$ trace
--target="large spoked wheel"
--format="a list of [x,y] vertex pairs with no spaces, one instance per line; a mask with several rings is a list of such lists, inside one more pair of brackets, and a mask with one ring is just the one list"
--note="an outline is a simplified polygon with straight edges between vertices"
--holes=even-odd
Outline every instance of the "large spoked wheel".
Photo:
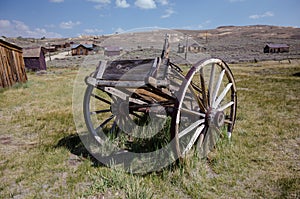
[[213,58],[201,61],[194,65],[187,74],[185,80],[182,85],[179,92],[178,101],[175,105],[175,110],[173,114],[172,127],[172,136],[175,140],[175,149],[178,157],[184,157],[196,142],[197,144],[197,149],[201,157],[206,157],[208,153],[212,150],[220,138],[224,136],[230,137],[234,126],[236,114],[237,100],[236,91],[236,87],[232,73],[226,63],[219,59]]
[[[162,128],[166,119],[155,115],[151,117],[151,112],[144,102],[136,98],[136,93],[127,89],[107,87],[95,87],[91,85],[88,85],[85,94],[83,106],[84,106],[84,117],[87,128],[90,134],[95,141],[102,146],[106,144],[111,144],[115,147],[112,151],[110,148],[110,152],[125,151],[135,151],[135,145],[143,140],[151,137],[153,133],[148,130],[155,130],[155,127],[159,129]],[[109,94],[110,90],[114,90],[115,93],[120,92],[128,96],[126,100],[120,98],[115,95]],[[104,151],[100,151],[105,155],[111,155],[108,150]],[[161,125],[157,125],[158,122]],[[139,104],[136,103],[143,103]]]
[[103,144],[107,137],[105,136],[109,133],[116,130],[116,120],[115,116],[112,112],[112,107],[111,105],[113,100],[110,95],[103,91],[103,88],[99,88],[89,85],[88,86],[85,93],[84,100],[83,106],[84,104],[84,116],[86,125],[88,130],[98,143]]
[[146,120],[148,114],[138,111],[129,111],[129,102],[118,97],[114,95],[109,94],[105,89],[113,89],[109,87],[95,87],[89,84],[85,93],[83,107],[84,105],[84,116],[86,125],[88,130],[91,134],[94,139],[100,144],[104,144],[107,139],[113,140],[116,142],[115,144],[119,145],[121,141],[118,137],[120,133],[127,136],[121,138],[124,141],[128,141],[130,138],[130,134],[134,124],[138,126],[142,124],[142,121]]

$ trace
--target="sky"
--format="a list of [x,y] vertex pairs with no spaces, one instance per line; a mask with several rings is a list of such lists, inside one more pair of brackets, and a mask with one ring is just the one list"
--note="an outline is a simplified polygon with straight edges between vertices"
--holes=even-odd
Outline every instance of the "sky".
[[172,29],[185,29],[198,30],[213,29],[220,26],[235,25],[235,26],[258,25],[270,25],[300,27],[300,0],[0,0],[0,36],[12,37],[53,38],[58,38],[77,37],[81,35],[104,35],[127,31],[139,28],[152,27]]

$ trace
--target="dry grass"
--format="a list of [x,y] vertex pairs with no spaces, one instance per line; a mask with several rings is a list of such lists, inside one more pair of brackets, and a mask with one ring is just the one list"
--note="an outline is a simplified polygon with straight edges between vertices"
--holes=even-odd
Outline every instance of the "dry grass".
[[28,74],[29,79],[28,83],[0,91],[0,198],[98,198],[167,198],[300,198],[300,191],[300,123],[299,116],[300,92],[300,78],[292,75],[300,72],[300,62],[295,60],[291,64],[275,62],[263,62],[255,64],[244,64],[230,65],[236,79],[238,91],[238,110],[236,127],[231,141],[225,140],[220,143],[214,153],[210,154],[208,160],[200,160],[196,157],[191,157],[184,163],[175,168],[167,168],[160,172],[141,176],[128,174],[122,171],[104,167],[97,165],[86,153],[77,136],[72,114],[72,91],[73,83],[77,70],[65,68],[66,69],[52,68],[51,72],[45,75]]

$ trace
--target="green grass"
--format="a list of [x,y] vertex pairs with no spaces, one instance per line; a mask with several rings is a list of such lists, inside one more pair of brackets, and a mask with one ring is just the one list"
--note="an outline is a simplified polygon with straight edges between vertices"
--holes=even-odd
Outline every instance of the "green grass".
[[299,105],[300,101],[300,78],[293,75],[300,72],[300,61],[293,60],[292,64],[273,62],[262,62],[255,64],[238,64],[230,66],[235,76],[238,90],[238,105],[236,126],[231,140],[222,140],[213,152],[209,156],[207,160],[202,160],[193,155],[180,165],[168,167],[161,171],[143,175],[133,175],[116,168],[108,168],[95,163],[92,157],[88,156],[76,133],[72,112],[72,102],[73,82],[77,71],[73,69],[50,68],[51,73],[43,75],[28,74],[28,82],[8,89],[1,89],[0,95],[0,198],[98,198],[102,197],[107,198],[300,198],[300,164],[300,135]]

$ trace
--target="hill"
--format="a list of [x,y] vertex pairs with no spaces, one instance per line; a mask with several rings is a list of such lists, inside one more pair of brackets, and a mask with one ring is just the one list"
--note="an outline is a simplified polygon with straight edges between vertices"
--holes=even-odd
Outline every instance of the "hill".
[[[185,30],[177,30],[185,34],[191,35],[198,43],[203,45],[207,48],[207,52],[214,56],[219,57],[230,62],[251,61],[255,59],[258,60],[269,60],[278,59],[278,60],[290,58],[291,59],[300,58],[300,28],[272,26],[264,25],[255,25],[253,26],[222,26],[215,29],[195,31]],[[267,43],[273,43],[288,44],[290,47],[290,53],[274,54],[267,54],[263,53],[263,49]]]
[[[163,44],[164,34],[171,31],[171,40],[170,42],[173,52],[177,52],[179,43],[180,44],[186,45],[186,35],[190,36],[187,44],[191,44],[195,42],[201,45],[205,50],[204,54],[196,55],[195,59],[209,56],[221,58],[230,63],[237,62],[242,62],[270,60],[296,59],[300,58],[300,28],[262,25],[255,25],[251,26],[222,26],[215,29],[205,30],[154,30],[142,32],[134,32],[102,36],[89,36],[74,38],[68,38],[52,39],[44,38],[40,39],[12,38],[7,38],[7,40],[23,47],[36,46],[45,46],[52,44],[68,42],[79,43],[89,42],[101,47],[111,45],[123,47],[124,52],[134,51],[140,49],[161,49]],[[269,43],[286,44],[290,46],[290,53],[268,54],[263,53],[263,48]],[[156,55],[156,52],[150,53],[147,51],[148,56]],[[135,54],[131,57],[126,58],[135,58]],[[184,57],[183,53],[180,57]]]

